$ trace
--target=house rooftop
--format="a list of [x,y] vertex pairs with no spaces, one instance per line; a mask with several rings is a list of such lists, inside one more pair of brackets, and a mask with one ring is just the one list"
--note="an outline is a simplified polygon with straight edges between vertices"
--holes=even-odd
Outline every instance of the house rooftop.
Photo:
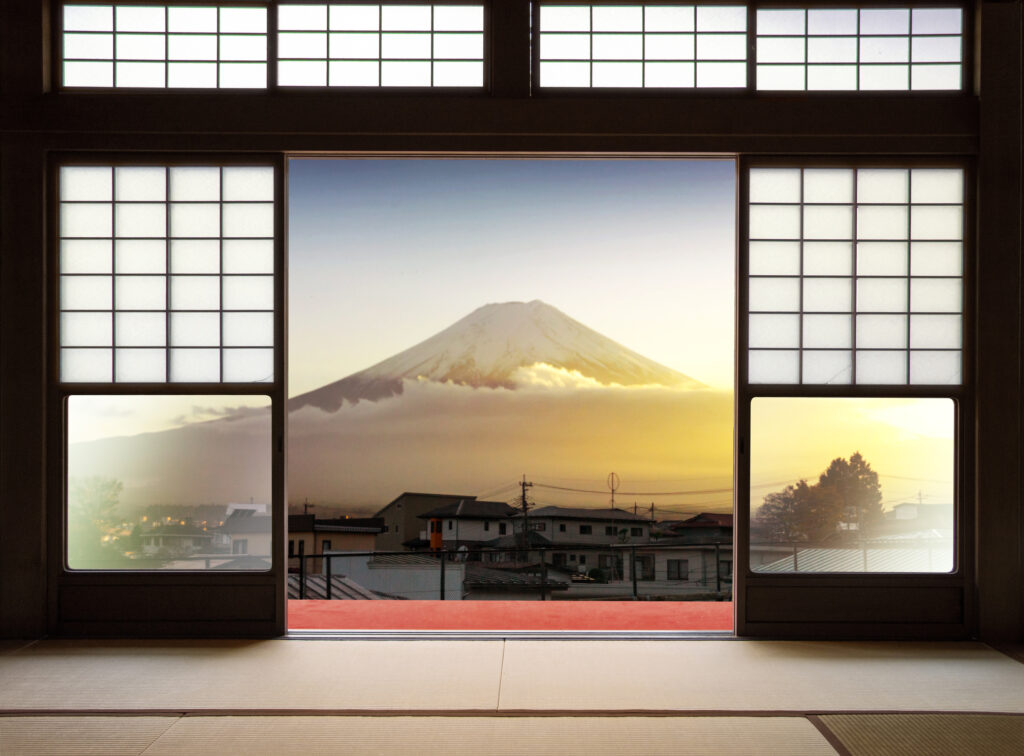
[[517,510],[504,502],[486,501],[480,501],[473,499],[463,499],[457,502],[452,502],[438,508],[419,515],[423,519],[437,519],[441,518],[458,519],[477,519],[496,520],[505,519],[515,514]]
[[[599,521],[621,521],[650,522],[648,518],[618,508],[590,509],[551,506],[536,508],[527,515],[532,518],[554,518]],[[522,516],[520,513],[515,516]]]

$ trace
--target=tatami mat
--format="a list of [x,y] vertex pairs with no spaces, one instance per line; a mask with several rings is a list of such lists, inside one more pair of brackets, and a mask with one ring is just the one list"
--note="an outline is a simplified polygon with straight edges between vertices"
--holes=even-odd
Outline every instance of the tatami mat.
[[48,717],[0,717],[0,756],[139,756],[176,722],[176,717]]
[[385,717],[247,717],[188,717],[178,721],[145,752],[145,756],[222,756],[229,753],[250,756],[301,756],[415,753],[419,756],[450,756],[454,754],[523,755],[589,756],[635,754],[650,756],[738,756],[773,754],[792,756],[834,756],[835,752],[807,720],[800,718],[651,718]]
[[853,756],[952,756],[1021,756],[1024,752],[1024,717],[1018,716],[974,714],[943,715],[929,714],[907,715],[825,715],[819,718]]
[[191,711],[215,709],[370,710],[380,709],[425,710],[496,709],[503,643],[499,641],[461,642],[433,641],[378,642],[280,641],[45,641],[0,658],[0,710],[158,710]]
[[[699,642],[582,642],[564,643],[508,641],[504,657],[500,704],[502,710],[543,709],[603,710],[612,709],[718,711],[961,711],[1024,712],[1024,665],[979,643],[901,643],[705,641]],[[572,681],[564,686],[550,681]]]
[[188,713],[357,712],[383,710],[421,714],[437,712],[679,711],[695,713],[1024,712],[1024,664],[977,643],[851,643],[728,641],[277,641],[42,641],[0,657],[0,711]]

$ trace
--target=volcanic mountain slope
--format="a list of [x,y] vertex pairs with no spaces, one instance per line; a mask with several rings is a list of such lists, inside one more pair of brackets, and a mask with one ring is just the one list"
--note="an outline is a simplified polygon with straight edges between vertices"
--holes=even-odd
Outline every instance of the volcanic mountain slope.
[[345,401],[355,403],[362,399],[374,401],[403,393],[403,380],[426,380],[482,388],[516,388],[518,370],[540,364],[578,373],[601,384],[631,386],[656,384],[669,387],[704,388],[702,383],[659,364],[605,337],[544,302],[535,300],[530,302],[510,302],[485,305],[428,339],[379,363],[345,378],[288,400],[290,411],[310,405],[329,412],[337,411]]

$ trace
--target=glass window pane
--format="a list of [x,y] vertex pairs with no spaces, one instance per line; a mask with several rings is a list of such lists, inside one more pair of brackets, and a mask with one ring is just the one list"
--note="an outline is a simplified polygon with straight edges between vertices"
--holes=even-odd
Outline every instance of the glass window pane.
[[751,566],[756,573],[948,573],[954,568],[955,456],[954,446],[955,410],[951,399],[875,398],[756,398],[751,405]]
[[[67,565],[74,570],[206,570],[267,571],[271,565],[271,457],[269,400],[265,397],[188,395],[184,396],[73,396],[68,399]],[[119,380],[155,380],[163,357],[162,350],[118,350]]]

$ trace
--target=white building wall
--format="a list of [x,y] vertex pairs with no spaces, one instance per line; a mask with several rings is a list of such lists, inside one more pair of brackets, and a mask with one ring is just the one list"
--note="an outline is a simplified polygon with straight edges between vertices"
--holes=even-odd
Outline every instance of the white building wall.
[[[440,598],[440,565],[417,564],[369,565],[370,556],[346,556],[342,552],[330,558],[332,576],[346,576],[368,589],[416,600],[431,600]],[[462,600],[465,565],[455,562],[446,562],[445,567],[445,600]],[[326,573],[326,560],[323,572]]]

